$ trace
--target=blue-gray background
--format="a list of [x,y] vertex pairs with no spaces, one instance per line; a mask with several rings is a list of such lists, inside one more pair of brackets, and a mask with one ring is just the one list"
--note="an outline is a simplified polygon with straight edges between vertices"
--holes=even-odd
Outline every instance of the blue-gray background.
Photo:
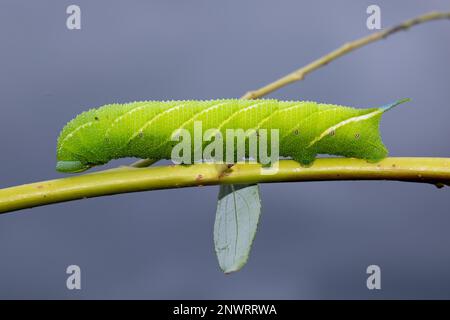
[[[394,182],[323,182],[262,185],[263,217],[249,262],[240,273],[225,276],[219,271],[213,248],[212,233],[218,187],[147,192],[92,199],[31,209],[0,216],[0,298],[236,298],[298,299],[312,298],[450,298],[450,188],[439,190],[429,185]],[[434,9],[450,10],[449,1],[301,1],[295,0],[205,1],[33,1],[1,0],[0,5],[0,187],[64,176],[54,171],[56,138],[63,125],[75,115],[88,108],[112,102],[128,102],[132,100],[237,97],[305,64],[345,42],[370,33],[365,25],[367,5],[375,3],[381,6],[383,27]],[[289,86],[270,96],[282,99],[307,99],[363,107],[378,106],[399,98],[411,97],[413,101],[389,113],[381,122],[384,141],[394,156],[450,156],[450,89],[450,21],[439,21],[420,26],[359,50],[313,73],[303,82]],[[82,30],[72,32],[66,28],[66,6],[77,3],[82,9]],[[82,291],[66,290],[66,266],[78,264],[82,270]],[[366,266],[378,264],[382,271],[382,290],[370,292],[366,287]]]

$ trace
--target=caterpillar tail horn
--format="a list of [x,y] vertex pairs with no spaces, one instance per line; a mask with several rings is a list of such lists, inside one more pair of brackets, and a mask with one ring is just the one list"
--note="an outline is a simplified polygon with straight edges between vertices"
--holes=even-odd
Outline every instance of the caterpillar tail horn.
[[401,99],[389,104],[382,106],[381,109],[383,109],[383,112],[386,112],[399,105],[406,102],[411,101],[411,99],[409,98],[403,98],[405,99]]

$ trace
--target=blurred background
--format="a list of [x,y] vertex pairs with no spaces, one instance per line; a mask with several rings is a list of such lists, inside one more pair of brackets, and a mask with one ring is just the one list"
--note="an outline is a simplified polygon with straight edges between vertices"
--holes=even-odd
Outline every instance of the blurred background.
[[[136,193],[78,201],[25,210],[0,216],[0,298],[78,298],[201,299],[450,298],[450,189],[421,184],[377,181],[373,182],[335,182],[262,184],[263,215],[248,264],[238,273],[224,276],[219,269],[213,247],[213,226],[218,187],[210,187]],[[60,129],[75,115],[89,108],[109,103],[151,99],[202,99],[238,97],[306,64],[344,43],[370,33],[366,26],[366,8],[372,4],[380,5],[382,28],[432,10],[450,10],[449,1],[330,1],[265,0],[233,1],[113,1],[109,0],[39,1],[3,0],[0,4],[0,187],[65,176],[55,171],[55,145]],[[450,157],[450,89],[450,21],[438,21],[425,24],[354,52],[309,75],[305,81],[291,85],[269,96],[274,98],[309,100],[361,107],[375,107],[407,96],[413,100],[384,116],[381,127],[383,139],[393,156]],[[80,265],[82,274],[82,289],[69,291],[66,287],[66,267],[73,264]],[[381,290],[367,290],[366,269],[371,263],[381,267]],[[68,30],[66,9],[71,3],[81,7],[81,30]],[[127,163],[130,159],[112,162],[110,166]]]

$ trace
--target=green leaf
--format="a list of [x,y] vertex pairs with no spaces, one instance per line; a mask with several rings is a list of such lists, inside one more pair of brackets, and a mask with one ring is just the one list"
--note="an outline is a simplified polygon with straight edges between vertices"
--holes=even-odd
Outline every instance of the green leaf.
[[224,273],[231,273],[239,270],[246,264],[256,232],[261,212],[261,204],[259,186],[254,184],[240,184],[238,185],[221,185],[220,188],[214,228],[214,241],[216,254],[219,262],[220,267]]

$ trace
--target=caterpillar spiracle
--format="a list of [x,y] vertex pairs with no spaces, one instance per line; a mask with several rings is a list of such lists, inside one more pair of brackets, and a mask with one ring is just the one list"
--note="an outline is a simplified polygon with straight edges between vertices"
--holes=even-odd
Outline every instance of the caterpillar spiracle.
[[264,99],[256,100],[224,99],[206,101],[193,100],[177,101],[149,101],[107,105],[81,113],[67,124],[60,133],[57,145],[57,170],[63,172],[80,172],[95,166],[105,164],[111,160],[128,157],[146,158],[158,160],[163,159],[170,159],[173,146],[173,132],[178,129],[194,130],[194,123],[201,121],[203,130],[214,129],[223,132],[228,129],[268,129],[279,129],[279,156],[291,158],[304,165],[311,164],[319,153],[364,159],[374,162],[387,156],[387,150],[382,142],[379,132],[379,124],[382,113],[409,99],[403,99],[379,108],[356,108],[305,101],[283,101]]

